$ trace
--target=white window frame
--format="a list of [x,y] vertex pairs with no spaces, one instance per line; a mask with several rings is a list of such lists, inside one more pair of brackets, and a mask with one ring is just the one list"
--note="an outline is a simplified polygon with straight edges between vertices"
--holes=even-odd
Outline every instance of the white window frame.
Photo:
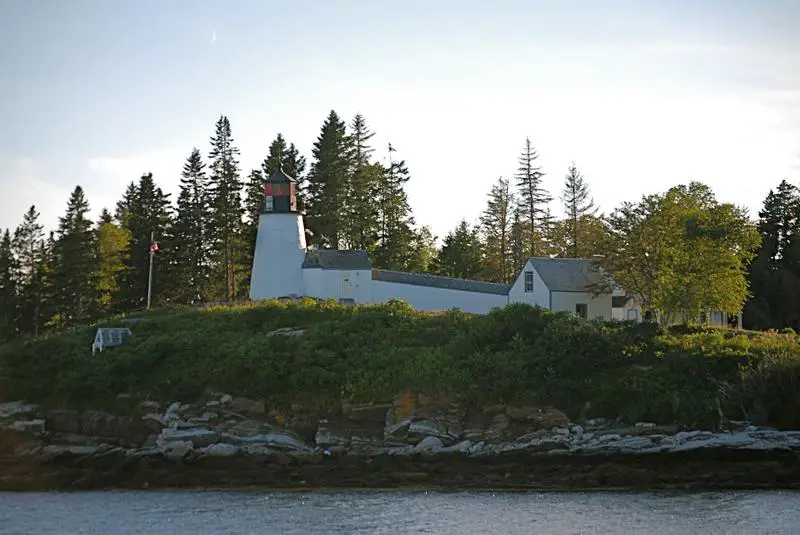
[[[530,293],[534,292],[534,273],[531,269],[531,271],[524,271],[524,293]],[[530,281],[528,280],[530,276]]]
[[274,211],[274,200],[273,196],[269,195],[265,197],[265,211],[270,212]]

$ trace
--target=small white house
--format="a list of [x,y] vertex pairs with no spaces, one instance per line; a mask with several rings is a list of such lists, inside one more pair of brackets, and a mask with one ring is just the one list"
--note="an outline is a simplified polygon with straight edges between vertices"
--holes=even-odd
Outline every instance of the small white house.
[[605,288],[606,282],[600,270],[589,259],[554,258],[536,257],[528,260],[517,278],[512,285],[509,292],[509,303],[519,302],[538,306],[554,312],[565,311],[586,319],[603,319],[608,320],[612,318],[612,293]]
[[[634,297],[620,292],[619,295],[615,294],[612,298],[614,308],[613,317],[618,320],[640,322],[644,321],[644,312],[641,305],[638,300]],[[718,310],[708,310],[706,313],[695,319],[695,323],[718,327],[730,327],[735,326],[740,329],[742,328],[742,314],[733,316]],[[670,324],[679,324],[686,323],[685,318],[681,315],[677,315],[665,323]]]
[[123,345],[128,337],[132,335],[132,331],[128,328],[98,328],[96,334],[92,347],[92,353],[101,352],[105,349],[111,347],[115,347]]

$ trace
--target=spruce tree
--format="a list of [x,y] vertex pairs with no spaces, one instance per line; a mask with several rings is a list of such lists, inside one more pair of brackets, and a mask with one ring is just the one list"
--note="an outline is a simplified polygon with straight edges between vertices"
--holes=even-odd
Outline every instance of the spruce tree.
[[38,334],[47,319],[42,316],[44,293],[43,257],[44,253],[44,236],[43,227],[39,222],[39,214],[34,205],[24,214],[22,224],[18,226],[14,233],[12,244],[18,270],[16,280],[18,292],[18,328],[20,332]]
[[169,198],[155,183],[152,173],[146,173],[140,177],[138,184],[126,191],[125,201],[129,205],[122,210],[125,223],[120,226],[130,234],[127,251],[128,265],[121,277],[122,282],[120,296],[122,307],[126,310],[136,310],[146,307],[149,273],[151,237],[158,243],[158,250],[154,262],[152,285],[152,302],[154,306],[162,305],[169,301],[179,283],[174,280],[171,251],[172,209]]
[[76,186],[69,199],[65,215],[60,218],[55,246],[56,265],[53,276],[55,290],[55,314],[54,323],[58,326],[71,326],[84,323],[96,317],[97,289],[97,262],[95,238],[91,222],[88,218],[89,206],[81,186]]
[[345,199],[347,188],[348,174],[350,170],[350,146],[345,124],[333,109],[323,124],[318,138],[313,147],[312,153],[313,159],[307,181],[305,195],[306,215],[306,224],[310,243],[319,247],[338,249],[344,237]]
[[478,228],[471,228],[467,221],[462,219],[453,231],[448,233],[444,239],[443,244],[436,257],[435,264],[435,272],[440,275],[468,279],[479,279],[483,273],[483,249]]
[[585,227],[591,224],[585,220],[589,218],[596,217],[597,209],[591,196],[590,189],[588,184],[573,162],[569,168],[565,178],[565,182],[561,197],[563,202],[566,216],[565,220],[567,244],[567,256],[574,258],[585,256],[587,248],[584,243]]
[[3,233],[0,242],[0,341],[4,342],[13,339],[16,335],[17,313],[17,295],[15,275],[17,270],[16,263],[13,253],[10,233],[7,228]]
[[513,260],[511,252],[513,212],[515,204],[515,199],[508,180],[501,177],[492,187],[488,196],[486,208],[480,218],[484,237],[486,256],[487,278],[494,282],[508,282],[514,276]]
[[376,267],[384,269],[404,271],[421,271],[419,248],[428,248],[428,237],[424,231],[415,229],[415,220],[408,202],[405,185],[410,179],[409,171],[404,160],[390,162],[389,168],[385,170],[379,189],[377,198],[378,218],[378,242],[373,261]]
[[525,146],[519,158],[519,167],[515,176],[520,196],[521,217],[526,226],[525,230],[527,247],[525,256],[532,257],[544,255],[544,235],[543,220],[546,208],[552,198],[542,186],[542,181],[544,174],[537,162],[539,155],[532,145],[530,139],[526,138]]
[[175,299],[181,304],[193,304],[206,301],[208,297],[212,249],[209,237],[213,223],[210,205],[208,178],[205,171],[206,166],[198,149],[194,147],[184,165],[181,177],[174,228],[173,248],[176,278],[179,283],[175,293]]
[[242,266],[246,258],[245,245],[243,241],[243,225],[242,220],[243,212],[241,196],[242,184],[239,173],[239,163],[237,159],[240,150],[234,145],[230,122],[226,116],[221,116],[215,124],[215,135],[211,137],[211,150],[209,154],[210,186],[213,225],[209,237],[213,243],[217,256],[213,273],[224,285],[219,294],[219,298],[229,301],[237,297],[243,288],[238,287],[245,274]]
[[282,161],[283,169],[285,173],[294,178],[297,182],[297,198],[298,206],[303,207],[304,199],[304,193],[306,186],[306,158],[300,154],[298,150],[294,144],[290,142],[289,146],[283,154]]
[[345,222],[343,241],[347,248],[363,250],[373,253],[377,246],[379,238],[379,209],[375,201],[379,196],[386,170],[382,165],[370,161],[373,150],[369,143],[374,134],[369,129],[363,116],[358,113],[351,123],[351,133],[349,137],[350,161],[350,169],[346,186],[344,223]]

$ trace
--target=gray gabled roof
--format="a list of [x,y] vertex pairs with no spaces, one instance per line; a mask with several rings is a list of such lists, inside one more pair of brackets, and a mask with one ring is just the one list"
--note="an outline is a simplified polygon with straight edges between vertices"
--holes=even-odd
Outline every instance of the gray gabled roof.
[[330,250],[313,250],[306,252],[302,268],[307,269],[318,268],[325,269],[348,270],[367,270],[371,268],[371,262],[366,252],[356,250],[352,251]]
[[587,259],[534,257],[528,260],[532,265],[551,292],[591,292],[599,285],[603,285],[606,281],[600,270],[592,261]]
[[282,167],[280,167],[271,174],[266,181],[269,182],[297,182],[293,177],[291,177],[283,171]]
[[393,271],[374,269],[372,271],[372,279],[380,281],[421,286],[490,294],[501,295],[507,295],[510,289],[510,285],[479,281],[438,276],[426,274],[406,273]]
[[110,346],[121,345],[128,336],[132,335],[131,329],[127,328],[109,328],[98,328],[95,339],[97,339],[98,335],[104,346]]

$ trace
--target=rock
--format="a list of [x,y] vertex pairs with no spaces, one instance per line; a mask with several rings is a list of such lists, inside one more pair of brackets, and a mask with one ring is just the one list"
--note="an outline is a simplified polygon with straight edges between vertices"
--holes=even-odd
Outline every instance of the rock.
[[265,402],[259,402],[243,397],[236,397],[231,400],[230,404],[233,410],[235,411],[249,414],[260,415],[266,414]]
[[239,454],[241,452],[241,448],[235,445],[224,443],[216,443],[200,449],[199,452],[206,455],[217,457],[232,457]]
[[232,400],[232,396],[228,395],[229,394],[226,394],[222,395],[219,401],[221,405],[226,405],[230,404]]
[[162,447],[162,451],[166,458],[171,461],[176,461],[180,460],[194,450],[193,443],[188,441],[179,441],[166,444]]
[[31,434],[40,434],[45,432],[45,419],[36,419],[34,420],[16,421],[9,425],[8,428],[14,431]]
[[57,410],[52,410],[46,413],[46,427],[49,432],[57,433],[82,434],[81,425],[80,413],[74,410],[61,409]]
[[422,451],[438,451],[443,449],[444,445],[442,441],[438,437],[432,436],[426,436],[422,441],[418,443],[415,449]]
[[448,430],[446,422],[440,420],[430,419],[415,421],[410,422],[408,428],[408,440],[414,442],[418,442],[426,437],[436,437],[446,445],[452,445],[458,440],[459,435]]
[[227,432],[239,436],[253,436],[263,434],[271,430],[272,426],[256,420],[242,420],[244,421],[237,422],[232,426],[227,429]]
[[391,403],[385,404],[375,404],[371,403],[367,404],[352,405],[347,402],[342,402],[342,414],[347,420],[355,422],[369,422],[381,424],[385,424],[387,417],[387,412],[394,407]]
[[651,428],[656,427],[656,423],[646,422],[637,422],[635,425],[636,428]]
[[281,335],[286,336],[300,336],[305,333],[305,329],[286,327],[285,328],[281,328],[268,332],[265,336],[269,337]]
[[554,427],[565,427],[569,425],[569,419],[566,414],[559,410],[551,407],[506,407],[505,413],[512,422],[519,423],[524,423],[528,425],[533,429],[550,429]]
[[221,434],[221,438],[228,442],[242,446],[246,444],[262,444],[272,449],[282,451],[311,451],[314,449],[305,443],[291,431],[285,430],[273,430],[263,434],[252,436],[238,436],[226,433]]
[[161,405],[158,401],[153,401],[147,400],[149,401],[144,401],[140,403],[140,408],[152,413],[157,413],[161,410]]
[[32,404],[27,404],[21,401],[15,401],[13,402],[0,403],[0,421],[13,418],[17,418],[35,413],[39,411],[39,406]]
[[208,446],[219,441],[220,436],[216,431],[204,428],[199,428],[184,430],[167,428],[162,430],[157,441],[158,446],[163,447],[174,442],[183,442],[192,444],[193,447],[200,448]]

